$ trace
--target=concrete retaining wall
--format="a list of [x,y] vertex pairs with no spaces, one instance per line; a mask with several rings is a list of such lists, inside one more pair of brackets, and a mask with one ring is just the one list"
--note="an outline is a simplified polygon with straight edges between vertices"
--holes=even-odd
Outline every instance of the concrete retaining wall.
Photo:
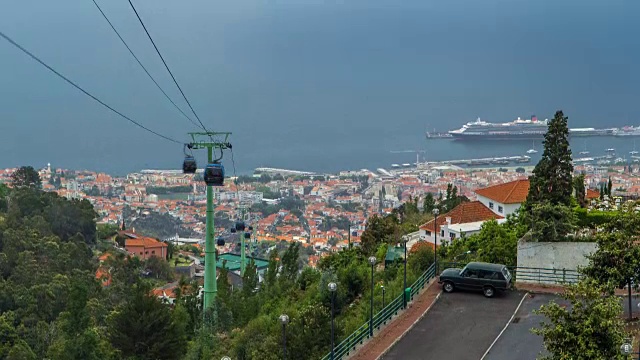
[[594,252],[597,248],[597,244],[592,242],[528,242],[520,241],[518,244],[517,257],[517,264],[518,268],[530,268],[553,269],[558,271],[548,271],[549,275],[545,278],[544,274],[541,281],[534,280],[535,276],[525,279],[517,279],[518,282],[552,283],[556,283],[552,274],[558,273],[559,279],[563,269],[571,272],[588,265],[588,260],[586,256]]

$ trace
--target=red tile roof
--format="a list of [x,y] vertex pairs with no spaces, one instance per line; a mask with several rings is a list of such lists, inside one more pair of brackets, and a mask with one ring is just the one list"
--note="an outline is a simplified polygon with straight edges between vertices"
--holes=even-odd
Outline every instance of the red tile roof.
[[590,189],[587,189],[586,195],[586,199],[595,199],[599,198],[600,194],[598,191]]
[[154,247],[168,247],[167,243],[161,242],[151,238],[143,237],[144,238],[131,239],[127,239],[125,243],[125,247],[133,246],[136,247],[143,247],[147,248]]
[[530,184],[528,179],[524,179],[522,180],[518,180],[481,189],[475,191],[476,194],[490,199],[503,204],[516,204],[524,202],[526,200],[529,190]]
[[[437,231],[439,232],[442,225],[446,224],[446,218],[450,216],[452,224],[460,224],[491,220],[492,219],[502,219],[503,217],[496,214],[479,201],[475,201],[471,202],[466,202],[462,203],[446,214],[439,215],[437,219],[438,223],[438,227]],[[434,232],[434,221],[433,219],[420,227],[420,229]]]

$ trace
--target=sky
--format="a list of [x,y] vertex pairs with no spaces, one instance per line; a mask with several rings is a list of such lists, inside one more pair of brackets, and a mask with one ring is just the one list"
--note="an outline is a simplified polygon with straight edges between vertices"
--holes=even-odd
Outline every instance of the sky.
[[[503,122],[535,114],[540,118],[550,118],[557,109],[563,109],[572,127],[639,125],[638,106],[640,76],[639,1],[549,0],[365,0],[205,1],[133,0],[172,71],[201,119],[211,131],[230,131],[237,171],[246,174],[258,165],[319,171],[335,171],[373,166],[391,150],[421,148],[426,129],[451,130],[479,117],[489,121]],[[182,147],[146,132],[100,106],[0,38],[0,168],[23,165],[83,168],[120,174],[144,168],[179,168],[182,160]],[[23,0],[7,2],[0,13],[0,30],[108,104],[155,131],[186,142],[186,132],[198,130],[168,102],[126,50],[90,0],[60,0],[53,2]],[[188,109],[125,0],[96,0],[144,64],[185,113]],[[224,162],[230,172],[230,154],[225,154]]]

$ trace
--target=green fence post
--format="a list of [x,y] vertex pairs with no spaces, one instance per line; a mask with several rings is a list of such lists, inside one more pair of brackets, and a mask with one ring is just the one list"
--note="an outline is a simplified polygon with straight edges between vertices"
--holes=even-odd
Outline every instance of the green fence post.
[[411,287],[407,287],[409,288],[406,288],[404,293],[405,297],[405,302],[408,303],[411,299],[410,300],[411,292]]

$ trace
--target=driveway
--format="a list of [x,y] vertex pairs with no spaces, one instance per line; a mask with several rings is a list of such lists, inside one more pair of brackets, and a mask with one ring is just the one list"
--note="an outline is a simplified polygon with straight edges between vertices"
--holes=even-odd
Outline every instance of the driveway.
[[486,298],[480,293],[463,292],[457,291],[449,294],[443,293],[438,300],[421,320],[381,359],[386,360],[444,360],[458,360],[480,359],[503,329],[515,311],[524,294],[516,291],[507,292],[490,299]]
[[541,315],[534,314],[533,311],[538,309],[543,305],[547,304],[552,300],[560,304],[568,303],[557,296],[549,294],[533,294],[526,297],[515,316],[506,329],[498,339],[483,360],[509,360],[513,359],[532,360],[536,359],[544,350],[542,338],[532,333],[530,329],[538,328],[540,324],[545,318]]

